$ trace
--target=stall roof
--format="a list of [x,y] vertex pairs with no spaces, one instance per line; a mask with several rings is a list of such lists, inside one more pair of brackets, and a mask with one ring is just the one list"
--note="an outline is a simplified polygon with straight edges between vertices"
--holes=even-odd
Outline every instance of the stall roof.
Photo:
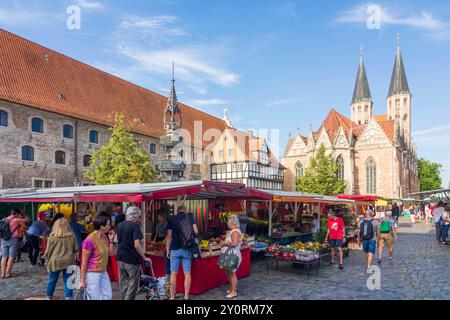
[[67,202],[71,201],[82,202],[138,202],[150,200],[173,199],[179,196],[186,196],[186,199],[213,198],[256,199],[271,200],[270,194],[252,189],[246,188],[244,184],[239,184],[204,181],[183,181],[181,182],[151,183],[145,184],[123,184],[96,186],[68,187],[44,189],[35,189],[24,192],[11,193],[0,196],[0,202]]
[[353,200],[357,202],[369,202],[376,201],[381,198],[380,197],[369,195],[338,195],[337,197],[341,199],[348,199]]
[[306,193],[285,191],[277,190],[272,190],[268,191],[264,190],[260,190],[267,193],[272,194],[272,201],[285,202],[309,202],[328,203],[332,204],[343,203],[354,203],[355,201],[348,199],[343,199],[332,196],[329,196],[317,194],[310,194]]

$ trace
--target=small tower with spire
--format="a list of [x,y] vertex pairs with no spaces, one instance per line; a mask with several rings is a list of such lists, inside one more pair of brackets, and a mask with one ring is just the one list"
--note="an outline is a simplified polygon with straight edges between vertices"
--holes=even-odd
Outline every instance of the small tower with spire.
[[390,119],[394,120],[398,119],[400,128],[408,145],[411,140],[411,98],[412,96],[409,88],[400,48],[400,35],[398,32],[397,37],[397,50],[393,68],[387,100],[387,114]]
[[372,117],[373,104],[369,87],[365,66],[363,57],[364,51],[361,44],[360,51],[360,60],[356,78],[352,101],[351,104],[351,115],[352,121],[360,125],[367,124]]
[[163,150],[163,154],[161,159],[156,164],[157,169],[160,171],[161,176],[161,180],[169,182],[183,180],[186,167],[186,165],[183,159],[183,149],[178,147],[182,146],[182,138],[180,135],[180,130],[182,126],[181,108],[178,103],[175,89],[174,68],[174,62],[172,65],[172,77],[170,91],[164,111],[163,120],[163,127],[165,131],[165,135],[160,137],[160,144]]

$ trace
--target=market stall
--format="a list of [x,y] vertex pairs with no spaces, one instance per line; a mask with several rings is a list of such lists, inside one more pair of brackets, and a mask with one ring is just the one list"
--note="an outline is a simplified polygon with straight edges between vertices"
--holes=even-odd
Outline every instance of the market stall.
[[[183,182],[142,184],[132,184],[82,187],[43,189],[34,190],[24,193],[17,193],[0,196],[0,202],[8,203],[15,202],[47,203],[52,202],[59,203],[63,202],[90,203],[95,212],[96,204],[111,203],[117,203],[134,204],[140,207],[142,214],[142,230],[146,231],[146,224],[154,219],[155,213],[155,208],[161,208],[162,204],[171,206],[173,211],[178,205],[183,204],[188,208],[195,209],[197,204],[203,203],[203,207],[198,206],[198,212],[192,212],[206,241],[210,240],[207,236],[207,224],[209,212],[208,208],[214,208],[214,201],[228,201],[267,200],[272,197],[263,192],[247,188],[242,184],[235,184],[205,181],[187,181]],[[226,283],[224,272],[219,269],[217,262],[220,252],[211,240],[205,247],[202,253],[202,259],[194,260],[192,264],[192,270],[193,280],[191,294],[198,294]],[[164,264],[162,254],[162,247],[146,240],[147,235],[144,231],[144,242],[147,255],[151,257],[154,264],[155,275],[159,277],[164,275]],[[245,242],[242,248],[242,263],[237,274],[239,278],[250,276],[250,247]],[[112,268],[112,278],[117,280],[117,264],[113,256],[111,260]],[[183,281],[184,275],[180,271],[177,291],[184,292]]]

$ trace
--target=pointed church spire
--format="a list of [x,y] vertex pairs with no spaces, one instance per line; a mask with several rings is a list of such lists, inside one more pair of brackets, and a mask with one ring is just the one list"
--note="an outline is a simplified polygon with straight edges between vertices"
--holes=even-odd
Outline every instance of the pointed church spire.
[[352,101],[352,104],[361,101],[371,101],[371,96],[367,78],[363,56],[363,48],[361,44],[360,53],[360,61],[357,74],[354,90]]
[[404,66],[400,49],[400,35],[398,32],[397,37],[397,51],[396,55],[392,74],[391,79],[388,97],[398,94],[406,93],[410,93],[408,83]]
[[[181,109],[178,103],[177,98],[175,87],[174,68],[174,61],[172,64],[172,77],[170,91],[167,102],[164,115],[164,128],[166,131],[170,130],[172,131],[181,128],[182,123],[181,114]],[[171,115],[169,121],[166,121],[166,116],[167,114]],[[179,113],[178,121],[177,123],[174,116]]]

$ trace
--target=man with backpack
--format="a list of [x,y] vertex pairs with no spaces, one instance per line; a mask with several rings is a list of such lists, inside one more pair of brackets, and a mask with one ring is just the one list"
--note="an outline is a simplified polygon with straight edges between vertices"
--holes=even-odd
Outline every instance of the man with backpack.
[[392,212],[388,211],[387,210],[385,218],[384,217],[379,227],[380,235],[378,239],[378,252],[379,250],[378,259],[379,265],[382,261],[382,257],[384,245],[385,242],[388,249],[388,255],[390,260],[394,259],[393,258],[394,246],[394,240],[396,241],[398,239],[395,226],[395,221],[392,217]]
[[174,301],[176,293],[176,277],[181,263],[185,277],[184,284],[184,296],[185,300],[189,299],[189,294],[191,283],[191,260],[192,260],[190,248],[195,244],[195,238],[199,232],[193,216],[186,213],[186,209],[183,205],[178,208],[178,214],[170,219],[168,223],[167,229],[166,246],[167,256],[170,260],[170,268],[171,272],[170,279],[170,299]]
[[13,209],[10,216],[0,221],[0,227],[1,249],[2,253],[1,266],[1,279],[13,277],[11,273],[12,269],[17,253],[19,246],[20,229],[22,225],[29,221],[29,218],[20,219],[19,216],[21,212],[19,209]]
[[377,244],[377,240],[380,236],[379,224],[377,220],[373,219],[373,211],[369,209],[366,211],[365,218],[362,219],[359,224],[358,243],[362,244],[363,251],[366,256],[367,265],[368,271],[372,264],[373,256],[376,252]]

